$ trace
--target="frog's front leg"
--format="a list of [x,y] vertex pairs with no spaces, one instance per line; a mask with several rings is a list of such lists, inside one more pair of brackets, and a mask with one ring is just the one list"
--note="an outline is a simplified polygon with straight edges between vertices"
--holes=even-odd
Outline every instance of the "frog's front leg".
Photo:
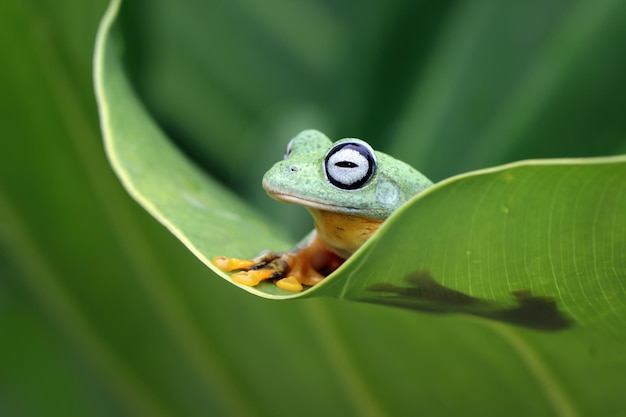
[[280,288],[291,291],[302,291],[302,285],[313,286],[320,282],[329,274],[339,267],[345,260],[328,249],[323,243],[316,233],[311,238],[307,244],[296,250],[286,253],[280,258],[289,266],[289,270],[285,277],[277,281],[276,285]]
[[231,276],[234,281],[244,285],[255,286],[266,279],[277,279],[276,285],[282,289],[297,292],[302,291],[303,285],[312,286],[317,284],[328,274],[338,268],[344,260],[340,257],[327,249],[314,233],[307,241],[288,252],[280,254],[273,252],[266,252],[251,260],[222,257],[217,257],[212,260],[219,268],[227,272],[241,270]]

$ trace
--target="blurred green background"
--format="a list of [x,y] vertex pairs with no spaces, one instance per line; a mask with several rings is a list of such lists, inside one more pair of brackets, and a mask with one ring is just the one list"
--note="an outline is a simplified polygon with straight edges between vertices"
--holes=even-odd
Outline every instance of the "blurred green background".
[[[533,360],[550,364],[557,357],[549,336],[513,328],[497,334],[489,324],[476,318],[419,315],[387,308],[326,300],[275,302],[258,299],[217,278],[128,197],[108,166],[101,143],[91,77],[92,49],[98,22],[107,4],[102,1],[5,1],[0,4],[1,27],[0,108],[3,129],[0,158],[0,416],[384,415],[588,415],[618,415],[624,408],[618,391],[625,360],[616,364],[612,374],[593,374],[619,356],[604,357],[594,341],[572,345],[569,351],[590,368],[590,381],[576,378],[558,361],[543,374],[533,371]],[[607,155],[626,152],[626,78],[626,3],[618,1],[533,1],[512,5],[494,1],[389,2],[237,1],[164,1],[129,1],[122,12],[127,63],[134,85],[159,124],[192,159],[298,238],[312,226],[304,211],[272,202],[260,189],[260,175],[281,155],[289,138],[303,128],[316,127],[334,137],[355,136],[411,163],[435,181],[460,172],[526,158]],[[520,334],[543,342],[533,346],[530,359],[516,346]]]
[[[302,224],[306,213],[268,200],[258,180],[284,150],[287,141],[303,128],[319,128],[332,138],[359,137],[372,143],[375,148],[401,157],[436,181],[459,173],[522,159],[608,155],[626,152],[623,110],[626,106],[626,50],[625,5],[619,1],[580,2],[567,0],[533,1],[513,5],[492,0],[427,2],[393,1],[360,2],[310,1],[260,3],[244,0],[232,2],[128,2],[121,16],[125,23],[127,56],[134,83],[159,123],[189,156],[218,178],[281,221],[297,213],[293,225]],[[299,236],[311,226],[307,221],[294,236]]]

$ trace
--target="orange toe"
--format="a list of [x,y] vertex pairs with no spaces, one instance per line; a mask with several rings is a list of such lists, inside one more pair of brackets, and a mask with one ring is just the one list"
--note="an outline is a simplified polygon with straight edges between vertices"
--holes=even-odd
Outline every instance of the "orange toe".
[[223,256],[217,256],[212,259],[212,263],[222,270],[228,272],[236,270],[245,270],[249,269],[255,265],[255,262],[252,260],[246,260],[235,258],[230,258]]
[[303,287],[301,283],[296,278],[292,276],[288,276],[288,277],[281,279],[276,282],[276,286],[282,289],[289,291],[295,292],[299,292],[303,290]]
[[232,280],[238,283],[249,286],[254,286],[258,285],[262,281],[271,278],[274,273],[272,270],[259,269],[259,270],[248,271],[244,271],[233,274],[231,277]]

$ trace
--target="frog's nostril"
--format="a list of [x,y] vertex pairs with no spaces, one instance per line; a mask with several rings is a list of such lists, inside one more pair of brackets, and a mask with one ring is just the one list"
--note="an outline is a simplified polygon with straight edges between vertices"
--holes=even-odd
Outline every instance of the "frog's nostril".
[[289,166],[288,168],[291,173],[295,173],[298,172],[298,168],[295,166]]

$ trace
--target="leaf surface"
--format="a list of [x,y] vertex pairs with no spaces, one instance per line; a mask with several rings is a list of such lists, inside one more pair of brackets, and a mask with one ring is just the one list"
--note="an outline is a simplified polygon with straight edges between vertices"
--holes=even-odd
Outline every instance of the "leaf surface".
[[[626,192],[626,157],[528,161],[461,175],[442,182],[418,196],[392,216],[375,236],[341,268],[319,285],[301,293],[283,292],[268,282],[254,288],[234,283],[247,291],[270,298],[294,298],[320,295],[410,306],[419,309],[464,312],[463,308],[447,301],[447,297],[467,297],[467,312],[496,317],[508,308],[519,308],[522,316],[528,315],[527,304],[537,302],[539,309],[555,307],[555,325],[565,326],[568,319],[560,314],[572,315],[572,321],[584,322],[608,315],[620,325],[625,293],[621,278],[626,275]],[[216,256],[251,257],[265,248],[282,251],[289,245],[277,237],[274,229],[189,161],[154,124],[128,85],[108,30],[114,16],[110,13],[100,34],[97,55],[97,81],[105,141],[113,165],[128,189],[154,216],[171,230],[205,263],[219,275],[230,281],[229,276],[215,268],[209,260]],[[524,322],[526,317],[514,317],[509,320]],[[542,316],[531,319],[542,322]],[[590,302],[604,307],[591,307]]]
[[[177,0],[124,2],[104,62],[111,101],[105,122],[125,137],[109,155],[129,191],[197,253],[253,255],[265,247],[288,248],[312,227],[306,210],[272,201],[261,189],[258,179],[283,152],[289,136],[313,126],[336,138],[355,135],[410,163],[441,184],[394,215],[379,234],[331,280],[296,300],[277,302],[254,296],[219,278],[131,199],[115,177],[103,151],[90,76],[94,37],[105,3],[76,0],[0,1],[0,48],[7,61],[0,68],[3,139],[0,148],[0,414],[15,416],[131,415],[170,416],[224,415],[247,416],[410,416],[414,415],[549,416],[623,416],[626,370],[620,261],[621,217],[620,159],[575,159],[500,165],[527,158],[588,157],[625,153],[625,2],[610,0],[583,2],[533,0],[513,5],[490,1],[354,2],[291,0],[208,2]],[[500,167],[449,178],[457,174],[491,165]]]

